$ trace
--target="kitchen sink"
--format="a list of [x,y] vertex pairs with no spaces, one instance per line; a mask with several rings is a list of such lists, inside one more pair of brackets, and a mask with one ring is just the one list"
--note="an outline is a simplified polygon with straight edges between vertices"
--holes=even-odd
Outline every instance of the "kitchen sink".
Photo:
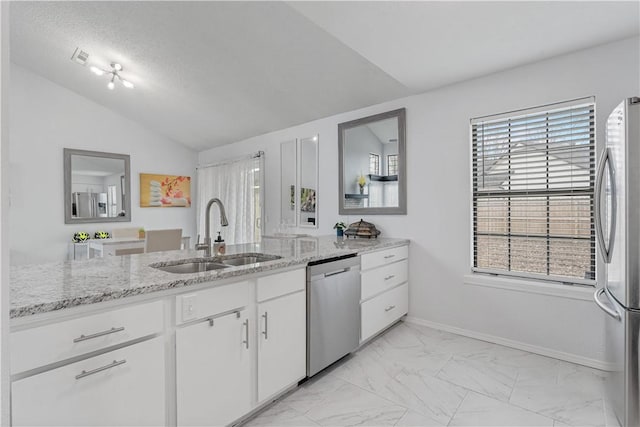
[[210,257],[172,261],[168,263],[159,263],[149,265],[152,267],[167,272],[179,274],[186,274],[210,271],[219,270],[231,267],[240,266],[275,260],[283,257],[258,253],[242,253],[238,254]]
[[269,261],[276,260],[282,258],[279,256],[254,253],[248,254],[242,254],[217,257],[224,264],[231,266],[239,266]]
[[169,265],[164,265],[160,266],[150,265],[153,267],[167,272],[181,274],[185,274],[203,272],[227,268],[230,266],[217,262],[213,262],[209,259],[202,259],[204,260],[199,260]]

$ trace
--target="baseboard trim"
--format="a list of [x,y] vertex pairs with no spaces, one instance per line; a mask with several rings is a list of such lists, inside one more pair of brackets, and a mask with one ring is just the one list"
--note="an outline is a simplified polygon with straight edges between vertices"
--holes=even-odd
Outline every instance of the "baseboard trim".
[[602,361],[552,349],[540,346],[533,345],[496,336],[457,327],[434,322],[427,320],[418,318],[411,316],[407,316],[402,321],[428,327],[435,329],[489,342],[557,359],[605,371],[609,371],[613,368],[612,364]]

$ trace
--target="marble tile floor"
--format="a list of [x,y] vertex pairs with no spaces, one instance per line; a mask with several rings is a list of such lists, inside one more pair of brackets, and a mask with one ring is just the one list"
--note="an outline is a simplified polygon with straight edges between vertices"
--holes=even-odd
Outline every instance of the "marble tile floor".
[[603,389],[604,373],[594,369],[401,321],[370,343],[288,394],[245,423],[245,427],[290,426],[604,426]]

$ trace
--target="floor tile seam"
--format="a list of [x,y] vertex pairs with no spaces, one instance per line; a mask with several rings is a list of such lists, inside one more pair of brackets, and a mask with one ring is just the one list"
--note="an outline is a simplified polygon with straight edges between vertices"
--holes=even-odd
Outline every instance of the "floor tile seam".
[[347,383],[360,389],[361,390],[374,395],[378,397],[395,406],[399,406],[404,408],[406,409],[410,409],[410,408],[403,404],[394,401],[384,396],[379,394],[375,391],[370,390],[363,387],[358,384],[355,383],[346,379],[338,377],[338,378]]
[[401,419],[408,413],[409,409],[408,407],[401,417],[399,417],[397,421],[394,423],[393,427],[397,426],[398,422],[400,422]]
[[458,411],[462,405],[469,395],[471,390],[465,389],[466,391],[465,396],[463,397],[453,413],[450,418],[448,424],[447,422],[447,426],[451,426],[450,425]]
[[[530,412],[543,416],[562,423],[567,424],[567,422],[560,420],[556,418],[552,415],[537,411],[534,410],[517,404],[510,401],[509,400],[508,404],[517,408]],[[589,400],[585,402],[593,402],[598,400],[599,399],[595,399],[593,400]],[[603,408],[603,416],[604,414],[604,406]]]

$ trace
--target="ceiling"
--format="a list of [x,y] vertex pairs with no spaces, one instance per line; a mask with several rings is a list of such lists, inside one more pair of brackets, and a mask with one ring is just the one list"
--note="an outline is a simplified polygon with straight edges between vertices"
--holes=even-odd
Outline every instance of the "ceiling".
[[[11,61],[121,114],[162,135],[197,150],[201,150],[397,98],[572,51],[640,34],[640,2],[627,2],[315,2],[172,2],[166,1],[92,2],[11,2]],[[97,77],[69,59],[77,46],[90,54],[88,64],[107,68],[112,60],[124,66],[122,76],[137,85],[133,91],[117,85],[113,92],[106,89],[107,79]]]

